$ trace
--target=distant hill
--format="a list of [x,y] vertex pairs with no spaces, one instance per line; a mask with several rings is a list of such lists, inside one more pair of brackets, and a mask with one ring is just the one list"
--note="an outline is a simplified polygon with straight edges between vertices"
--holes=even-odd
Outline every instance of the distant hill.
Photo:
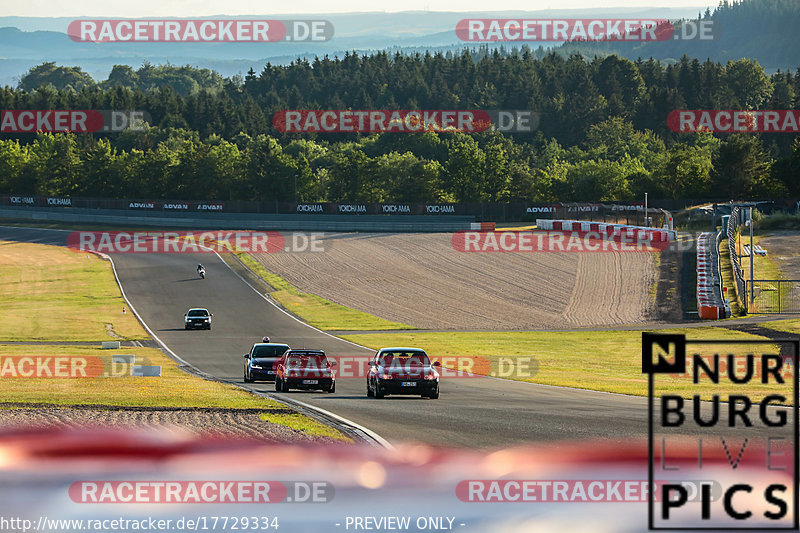
[[[602,8],[586,10],[545,10],[525,12],[425,12],[275,15],[254,15],[238,17],[207,17],[212,18],[325,19],[334,25],[335,33],[332,41],[317,43],[289,42],[268,43],[80,43],[72,41],[65,32],[72,18],[0,17],[0,85],[16,86],[27,71],[45,60],[61,65],[78,67],[98,81],[106,79],[115,64],[129,65],[135,69],[146,63],[155,64],[189,65],[213,70],[225,77],[244,74],[251,68],[259,73],[267,62],[285,65],[298,58],[312,59],[316,56],[343,56],[346,51],[372,52],[386,50],[392,53],[457,52],[464,49],[495,48],[510,50],[527,46],[532,49],[555,47],[562,54],[580,53],[589,57],[616,54],[633,60],[650,57],[670,63],[679,61],[682,56],[724,63],[742,58],[756,59],[769,72],[793,70],[800,66],[800,0],[745,0],[731,3],[725,0],[713,10],[704,7],[672,8]],[[459,40],[454,30],[458,21],[468,18],[664,18],[676,21],[676,26],[710,21],[713,25],[713,40],[671,40],[652,42],[578,42],[568,43],[516,42],[475,44]]]
[[757,59],[768,72],[778,70],[794,70],[800,66],[800,0],[745,0],[731,3],[725,0],[716,8],[693,18],[695,24],[700,20],[713,22],[713,39],[685,41],[673,39],[661,42],[629,43],[622,42],[566,43],[558,49],[565,53],[579,52],[589,56],[596,54],[604,55],[614,53],[634,60],[640,57],[671,61],[680,59],[684,54],[702,61],[706,59],[722,63],[743,58]]

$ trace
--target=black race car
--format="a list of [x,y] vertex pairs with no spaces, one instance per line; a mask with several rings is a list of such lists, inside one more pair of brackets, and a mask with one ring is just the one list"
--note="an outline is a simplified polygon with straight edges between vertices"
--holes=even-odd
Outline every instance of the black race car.
[[245,361],[244,370],[244,382],[249,383],[257,380],[270,381],[275,381],[275,365],[279,358],[290,349],[289,345],[277,343],[256,343],[252,347],[249,353],[244,354]]

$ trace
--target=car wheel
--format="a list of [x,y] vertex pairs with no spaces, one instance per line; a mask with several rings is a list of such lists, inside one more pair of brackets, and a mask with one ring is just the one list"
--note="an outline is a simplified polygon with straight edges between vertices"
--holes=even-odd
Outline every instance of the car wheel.
[[282,386],[280,381],[279,378],[276,377],[275,382],[275,388],[276,392],[282,392]]
[[370,389],[369,381],[367,381],[366,390],[367,397],[370,398],[374,397],[374,394],[371,388]]
[[189,326],[187,325],[185,325],[185,330],[188,330],[189,328]]
[[438,384],[434,391],[430,393],[427,397],[431,399],[438,399],[439,397],[439,389]]
[[376,381],[375,389],[374,393],[376,398],[384,398],[384,393],[381,389],[380,384]]
[[248,377],[245,373],[244,378],[244,382],[247,383],[252,383],[253,381],[252,379],[248,378]]
[[327,390],[328,393],[335,393],[335,382],[332,382],[330,386]]

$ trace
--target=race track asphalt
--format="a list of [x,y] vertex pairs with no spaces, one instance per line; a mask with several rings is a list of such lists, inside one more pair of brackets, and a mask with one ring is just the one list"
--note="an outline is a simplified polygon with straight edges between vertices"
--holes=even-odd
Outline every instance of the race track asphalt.
[[[367,399],[364,378],[338,379],[336,394],[292,390],[288,395],[292,398],[337,414],[371,430],[393,443],[413,441],[439,445],[492,448],[552,441],[599,439],[622,441],[647,437],[647,404],[645,398],[539,385],[491,378],[450,378],[442,382],[439,400],[390,396],[385,399]],[[119,279],[129,300],[153,332],[177,355],[201,370],[218,378],[243,384],[243,354],[264,335],[294,347],[319,348],[334,356],[368,356],[374,352],[321,332],[293,318],[267,301],[214,254],[114,254],[113,258]],[[64,245],[67,233],[47,230],[0,227],[0,240],[15,240]],[[195,306],[208,308],[214,314],[212,331],[184,331],[183,316],[187,309]],[[272,383],[246,384],[250,390],[273,393],[279,398]],[[206,266],[207,278],[201,281],[194,272],[197,262]]]

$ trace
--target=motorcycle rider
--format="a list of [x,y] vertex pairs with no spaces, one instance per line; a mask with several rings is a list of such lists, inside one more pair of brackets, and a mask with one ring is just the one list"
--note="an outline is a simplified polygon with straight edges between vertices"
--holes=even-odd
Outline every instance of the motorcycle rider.
[[197,267],[197,272],[199,276],[200,272],[205,270],[202,264],[198,264]]

